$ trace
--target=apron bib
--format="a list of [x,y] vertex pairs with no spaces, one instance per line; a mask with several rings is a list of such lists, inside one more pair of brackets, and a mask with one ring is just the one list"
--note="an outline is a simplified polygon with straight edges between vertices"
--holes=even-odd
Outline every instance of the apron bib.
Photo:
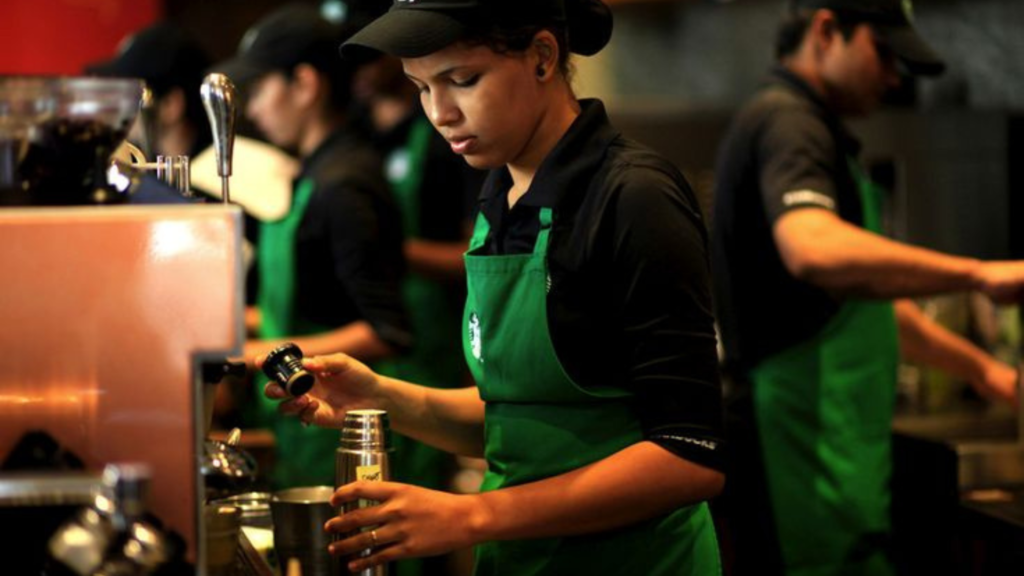
[[[260,271],[260,287],[258,301],[261,317],[259,334],[261,338],[272,339],[323,332],[329,328],[295,318],[295,235],[315,189],[315,183],[307,178],[298,182],[288,214],[282,220],[262,223],[257,263]],[[270,427],[275,435],[275,464],[271,480],[275,489],[299,486],[334,485],[334,454],[338,440],[338,431],[313,427],[303,427],[296,418],[284,418],[276,413],[277,402],[265,397],[262,391],[267,379],[260,371],[255,377],[257,406],[254,418],[260,425]]]
[[[546,301],[548,278],[546,259],[553,211],[543,207],[540,212],[541,229],[533,253],[496,256],[478,255],[490,228],[485,216],[479,214],[466,260],[468,291],[463,339],[464,354],[486,404],[485,425],[487,470],[481,490],[489,491],[551,477],[600,460],[643,439],[635,413],[629,407],[629,393],[611,386],[584,388],[571,381],[556,356],[548,327]],[[475,575],[554,576],[579,575],[627,576],[720,575],[719,555],[714,528],[705,502],[635,524],[591,535],[495,542],[477,546]]]
[[[895,384],[899,346],[895,317],[891,301],[849,300],[817,336],[765,360],[752,371],[755,417],[764,457],[764,467],[786,574],[792,576],[856,575],[881,576],[894,573],[886,549],[890,527],[891,426],[895,397]],[[880,233],[881,189],[871,182],[853,159],[848,160],[862,199],[865,229]]]

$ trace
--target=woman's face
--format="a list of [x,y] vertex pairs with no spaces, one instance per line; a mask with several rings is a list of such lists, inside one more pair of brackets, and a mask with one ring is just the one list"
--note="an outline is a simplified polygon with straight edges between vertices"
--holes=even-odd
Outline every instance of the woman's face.
[[475,168],[491,169],[515,163],[528,153],[531,141],[543,117],[542,96],[533,59],[524,54],[498,54],[485,46],[468,46],[456,44],[427,56],[403,60],[404,72],[417,86],[424,111],[434,126],[448,141],[453,151],[461,155]]
[[269,141],[278,146],[286,148],[296,145],[299,139],[300,111],[294,101],[291,84],[282,72],[273,72],[262,77],[252,84],[246,108],[246,115],[250,119]]

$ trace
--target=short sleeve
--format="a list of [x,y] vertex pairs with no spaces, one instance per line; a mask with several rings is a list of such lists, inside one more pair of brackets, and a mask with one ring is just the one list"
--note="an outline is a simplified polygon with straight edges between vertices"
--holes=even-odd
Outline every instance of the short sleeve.
[[774,222],[784,213],[794,208],[815,207],[836,211],[838,192],[835,185],[839,168],[836,164],[836,144],[826,123],[805,107],[797,105],[783,106],[766,118],[759,132],[757,142],[757,155],[764,208],[770,222]]

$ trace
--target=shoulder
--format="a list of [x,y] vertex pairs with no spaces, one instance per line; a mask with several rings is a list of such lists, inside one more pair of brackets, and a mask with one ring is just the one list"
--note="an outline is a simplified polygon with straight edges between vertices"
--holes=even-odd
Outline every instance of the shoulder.
[[349,186],[364,187],[375,187],[384,185],[382,174],[382,161],[377,152],[367,145],[351,145],[335,152],[318,164],[311,172],[311,177],[322,187],[329,188]]
[[781,86],[772,86],[759,91],[748,103],[739,114],[738,122],[742,124],[764,143],[774,146],[787,145],[801,146],[810,144],[820,147],[830,147],[834,137],[828,123],[821,110],[812,102],[791,90]]
[[597,187],[616,208],[621,215],[641,217],[646,213],[672,206],[683,209],[699,217],[699,208],[694,194],[688,182],[676,166],[664,157],[643,145],[620,135],[610,144],[601,172],[603,176]]

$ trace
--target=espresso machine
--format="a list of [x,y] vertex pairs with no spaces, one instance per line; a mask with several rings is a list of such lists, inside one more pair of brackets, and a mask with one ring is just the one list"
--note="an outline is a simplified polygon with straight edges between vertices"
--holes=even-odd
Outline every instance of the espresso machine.
[[[47,542],[47,535],[32,530],[52,530],[73,511],[91,502],[103,483],[100,471],[110,464],[143,465],[147,471],[150,511],[167,531],[180,537],[185,559],[202,571],[207,553],[203,512],[207,498],[204,462],[208,421],[203,369],[239,354],[244,340],[243,313],[242,211],[229,204],[132,205],[133,190],[125,181],[149,169],[145,160],[118,166],[114,155],[139,112],[144,86],[135,79],[0,77],[0,240],[0,265],[11,280],[0,285],[0,421],[0,463],[28,438],[45,438],[68,465],[44,469],[23,468],[17,473],[0,470],[0,525],[20,527],[4,539],[3,558],[19,557],[28,571],[33,542]],[[233,136],[234,94],[230,81],[220,75],[208,77],[202,92],[214,129],[218,166],[227,200]],[[50,513],[63,513],[65,518],[36,521]]]

